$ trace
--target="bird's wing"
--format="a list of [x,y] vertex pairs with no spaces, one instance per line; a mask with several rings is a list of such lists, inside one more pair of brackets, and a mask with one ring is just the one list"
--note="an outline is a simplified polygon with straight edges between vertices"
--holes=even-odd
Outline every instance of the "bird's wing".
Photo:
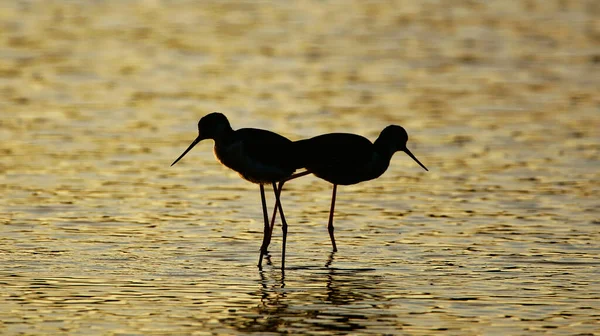
[[285,166],[293,166],[290,156],[292,151],[292,141],[276,133],[266,130],[250,128],[236,130],[234,142],[242,142],[243,151],[250,157],[257,161],[266,165]]

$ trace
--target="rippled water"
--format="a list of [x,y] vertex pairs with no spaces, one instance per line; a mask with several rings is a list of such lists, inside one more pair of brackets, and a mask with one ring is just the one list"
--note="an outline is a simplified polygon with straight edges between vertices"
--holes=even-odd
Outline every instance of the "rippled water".
[[[141,1],[0,2],[0,192],[0,334],[138,335],[179,334],[333,334],[600,335],[599,117],[600,9],[596,1],[457,2],[417,1],[173,2]],[[168,167],[196,136],[196,120],[214,110],[227,114],[234,128],[255,127],[270,129],[295,139],[336,131],[358,133],[374,139],[387,124],[402,124],[410,134],[409,147],[431,171],[425,172],[403,153],[396,154],[388,171],[378,180],[337,189],[336,232],[339,252],[332,254],[326,227],[332,185],[310,176],[286,184],[282,200],[290,224],[285,275],[279,270],[281,237],[278,227],[272,243],[270,263],[260,272],[256,266],[262,234],[259,189],[215,162],[210,141],[198,145],[178,166]]]

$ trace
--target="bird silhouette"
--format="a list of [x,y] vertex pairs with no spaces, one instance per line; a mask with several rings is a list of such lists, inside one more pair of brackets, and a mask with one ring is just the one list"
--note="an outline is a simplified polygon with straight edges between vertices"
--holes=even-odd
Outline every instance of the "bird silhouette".
[[337,188],[338,185],[351,185],[377,178],[383,174],[389,166],[392,156],[398,151],[404,152],[417,162],[423,169],[428,170],[407,148],[408,134],[403,127],[396,125],[390,125],[384,129],[374,143],[360,135],[345,133],[332,133],[320,135],[315,137],[294,142],[293,149],[299,167],[306,168],[307,172],[333,184],[333,189],[328,226],[329,233],[334,253],[337,249],[334,234],[333,222]]
[[[297,161],[293,153],[293,142],[279,134],[266,130],[251,128],[245,128],[233,130],[226,116],[215,111],[203,117],[198,121],[198,136],[189,146],[171,165],[172,166],[180,160],[195,146],[204,139],[214,139],[214,153],[218,161],[227,167],[237,172],[244,180],[259,184],[264,221],[264,231],[263,242],[261,246],[258,266],[261,267],[263,258],[267,253],[267,248],[270,241],[271,228],[267,211],[264,188],[263,184],[272,184],[276,200],[275,211],[279,210],[284,236],[284,241],[282,249],[282,269],[284,268],[285,252],[285,242],[287,235],[287,225],[280,200],[280,194],[282,183],[278,189],[276,183],[290,179],[297,167]],[[300,172],[299,176],[308,174]]]

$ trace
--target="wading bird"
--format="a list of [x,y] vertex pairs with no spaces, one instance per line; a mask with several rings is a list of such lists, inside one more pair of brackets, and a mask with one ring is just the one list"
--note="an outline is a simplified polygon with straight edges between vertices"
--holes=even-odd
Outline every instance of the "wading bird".
[[287,180],[292,177],[297,177],[309,174],[305,172],[293,175],[297,167],[296,161],[293,155],[293,142],[285,137],[270,131],[260,129],[248,128],[233,130],[226,116],[215,111],[203,117],[198,121],[198,136],[191,144],[171,165],[175,164],[189,152],[199,142],[206,139],[213,139],[215,143],[214,148],[214,153],[218,161],[229,168],[239,173],[241,177],[248,181],[259,184],[264,218],[264,233],[258,265],[261,268],[263,255],[266,255],[271,232],[265,199],[264,184],[272,184],[276,199],[275,210],[279,209],[282,222],[283,237],[282,258],[282,269],[284,268],[285,252],[285,243],[287,235],[287,225],[279,197],[282,185],[278,189],[276,184]]
[[337,187],[339,185],[350,185],[374,179],[382,175],[387,169],[394,152],[403,151],[418,163],[423,169],[428,170],[407,148],[408,134],[402,126],[390,125],[384,129],[374,143],[359,135],[344,133],[335,133],[325,134],[308,139],[295,141],[293,150],[298,162],[298,167],[306,168],[307,172],[312,174],[333,184],[333,191],[328,224],[328,229],[334,253],[337,250],[334,235],[333,221]]

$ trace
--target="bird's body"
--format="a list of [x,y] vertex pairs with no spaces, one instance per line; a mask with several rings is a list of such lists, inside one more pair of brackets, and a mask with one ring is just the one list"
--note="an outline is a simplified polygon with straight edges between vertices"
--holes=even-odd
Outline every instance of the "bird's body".
[[[196,144],[205,139],[213,139],[215,143],[214,148],[214,153],[219,162],[238,173],[243,178],[251,182],[259,184],[265,225],[263,241],[258,265],[261,266],[262,258],[267,252],[267,247],[270,241],[271,228],[269,224],[263,184],[272,184],[275,193],[276,201],[275,209],[279,209],[282,221],[285,241],[287,229],[287,225],[279,197],[281,189],[276,187],[276,183],[287,180],[295,172],[297,164],[293,156],[293,142],[285,137],[267,130],[248,128],[233,130],[228,120],[223,114],[215,112],[202,117],[198,124],[198,136],[179,158],[174,161],[172,165],[176,163],[192,149]],[[283,247],[282,268],[284,267],[285,243]]]
[[391,156],[385,150],[378,148],[369,140],[359,135],[344,133],[330,133],[295,142],[295,149],[302,166],[314,175],[331,183],[341,185],[350,185],[377,178],[383,174],[388,168]]
[[304,168],[310,173],[333,184],[333,191],[328,228],[333,250],[337,250],[334,235],[333,218],[337,185],[350,185],[378,178],[388,169],[391,158],[396,151],[404,151],[422,167],[427,170],[406,147],[408,136],[403,127],[395,125],[390,125],[384,129],[374,143],[359,135],[344,133],[335,133],[325,134],[308,139],[296,141],[294,145],[294,150],[297,156],[298,166]]
[[214,153],[219,162],[231,169],[237,172],[240,176],[248,181],[259,184],[265,184],[282,181],[292,175],[296,168],[293,162],[289,157],[291,152],[292,141],[276,133],[266,130],[250,128],[246,128],[224,133],[219,137],[215,139]]

